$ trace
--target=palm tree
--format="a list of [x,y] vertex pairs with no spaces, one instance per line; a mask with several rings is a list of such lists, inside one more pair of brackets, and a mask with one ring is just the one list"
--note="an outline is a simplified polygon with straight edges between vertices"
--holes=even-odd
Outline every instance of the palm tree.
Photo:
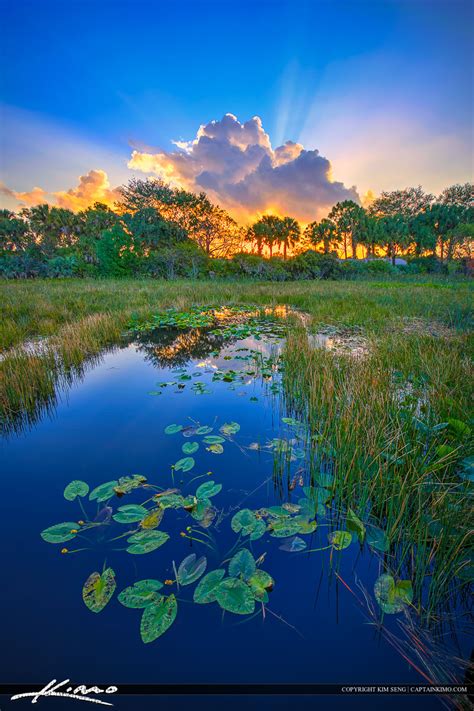
[[323,244],[323,253],[328,254],[331,250],[331,248],[336,247],[339,241],[339,236],[334,222],[327,218],[323,218],[319,223],[315,221],[307,225],[304,232],[304,236],[314,245]]
[[282,230],[284,254],[285,261],[287,257],[287,249],[288,247],[292,248],[299,241],[301,234],[299,223],[293,218],[287,216],[282,219]]

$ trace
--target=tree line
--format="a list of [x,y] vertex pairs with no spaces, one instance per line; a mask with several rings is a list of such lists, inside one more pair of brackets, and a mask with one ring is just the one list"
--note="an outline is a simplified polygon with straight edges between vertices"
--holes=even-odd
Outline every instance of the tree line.
[[265,215],[247,227],[240,226],[225,210],[211,202],[205,193],[196,194],[166,185],[163,181],[134,179],[120,189],[120,199],[113,210],[104,204],[97,203],[79,212],[45,204],[23,209],[17,214],[7,210],[0,211],[0,276],[34,276],[40,265],[48,264],[53,276],[66,274],[80,266],[83,272],[115,275],[137,273],[174,276],[184,263],[191,275],[201,269],[204,260],[216,262],[250,251],[260,258],[278,256],[286,262],[288,256],[312,251],[322,255],[340,255],[347,259],[386,257],[395,265],[397,256],[406,255],[413,257],[431,255],[445,263],[457,258],[471,259],[474,233],[474,186],[469,183],[449,186],[437,198],[417,187],[383,193],[366,208],[352,201],[340,202],[333,206],[327,217],[302,227],[292,216]]

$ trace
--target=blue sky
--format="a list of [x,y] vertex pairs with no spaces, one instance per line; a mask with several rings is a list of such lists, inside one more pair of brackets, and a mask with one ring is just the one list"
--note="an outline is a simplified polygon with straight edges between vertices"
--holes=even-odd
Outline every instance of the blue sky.
[[49,192],[67,190],[92,169],[106,171],[112,187],[134,174],[127,166],[132,149],[149,153],[174,150],[171,140],[193,140],[200,125],[232,112],[242,123],[258,115],[273,148],[290,139],[309,149],[316,149],[331,162],[333,178],[349,187],[356,184],[359,194],[421,183],[435,193],[447,184],[472,178],[472,61],[471,38],[473,3],[461,0],[319,1],[173,1],[77,0],[68,2],[1,0],[7,29],[3,36],[2,117],[2,179],[12,191],[29,191],[36,185]]

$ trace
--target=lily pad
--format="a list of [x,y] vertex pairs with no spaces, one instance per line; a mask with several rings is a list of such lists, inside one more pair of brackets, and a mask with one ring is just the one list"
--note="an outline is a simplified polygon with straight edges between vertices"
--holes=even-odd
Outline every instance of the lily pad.
[[165,434],[169,435],[178,433],[179,432],[184,428],[181,424],[169,424],[164,430]]
[[222,454],[224,451],[222,444],[211,444],[206,450],[210,452],[217,455]]
[[53,543],[60,543],[68,541],[75,537],[80,527],[76,522],[62,522],[54,525],[42,531],[40,535],[46,542]]
[[115,488],[118,484],[118,480],[113,480],[102,484],[93,489],[89,496],[89,500],[93,501],[96,500],[100,503],[109,499],[116,494]]
[[375,526],[371,526],[366,529],[366,540],[369,545],[373,548],[382,552],[387,552],[389,549],[389,540],[386,534],[383,530]]
[[141,525],[142,529],[154,529],[158,527],[162,519],[164,514],[164,510],[162,507],[158,507],[147,514],[141,521]]
[[199,604],[205,604],[213,602],[216,600],[215,592],[225,574],[225,569],[217,569],[210,572],[202,578],[195,589],[193,597],[194,601]]
[[232,422],[228,423],[224,423],[220,428],[220,433],[221,431],[224,435],[229,436],[236,434],[240,430],[240,426],[241,425],[236,422]]
[[213,428],[209,426],[202,426],[198,428],[197,427],[196,434],[201,435],[206,435],[212,432]]
[[196,496],[198,499],[211,498],[219,493],[222,489],[222,484],[217,484],[211,480],[199,486],[196,492]]
[[147,579],[135,582],[132,586],[128,587],[121,591],[118,597],[119,602],[126,607],[131,608],[144,608],[148,605],[158,600],[161,596],[157,595],[157,591],[163,587],[163,583],[157,580]]
[[178,471],[180,470],[184,472],[190,471],[194,466],[195,464],[195,460],[191,457],[186,457],[177,461],[174,466],[174,469]]
[[274,585],[274,581],[270,575],[261,569],[257,569],[251,577],[247,581],[253,595],[256,600],[266,602],[268,599],[267,591],[272,589]]
[[146,606],[141,619],[140,631],[141,637],[144,643],[149,643],[155,640],[168,630],[175,620],[177,613],[177,602],[174,594],[167,597],[161,597],[158,601]]
[[207,560],[205,556],[203,556],[198,559],[194,553],[186,557],[181,563],[178,569],[177,581],[182,586],[191,584],[201,577],[205,571],[207,566]]
[[112,597],[116,587],[115,573],[112,568],[107,568],[102,574],[95,572],[90,575],[84,584],[82,592],[83,601],[88,608],[93,612],[98,613],[105,607]]
[[148,513],[148,509],[140,505],[130,504],[132,505],[126,505],[119,507],[117,513],[113,515],[113,519],[119,523],[131,523],[140,521],[146,517]]
[[328,540],[332,547],[336,550],[342,550],[346,548],[350,545],[352,541],[352,537],[351,533],[342,530],[338,530],[328,534]]
[[195,441],[191,442],[186,442],[182,447],[183,454],[184,453],[188,455],[193,454],[199,449],[199,443]]
[[222,609],[226,610],[235,614],[239,614],[244,615],[253,613],[255,606],[255,601],[250,587],[238,578],[227,578],[222,581],[215,591],[216,600]]
[[305,541],[297,536],[290,539],[282,544],[278,549],[288,552],[298,552],[303,550],[307,548],[307,545]]
[[256,564],[253,556],[248,549],[242,549],[233,556],[229,563],[229,575],[232,577],[237,577],[241,576],[244,580],[248,580],[256,571]]
[[374,593],[378,603],[384,613],[391,614],[397,613],[403,610],[407,604],[411,603],[413,599],[413,592],[411,580],[400,580],[396,582],[392,576],[387,574],[382,574],[376,581],[374,587]]
[[133,554],[145,554],[155,550],[165,544],[170,538],[168,534],[162,531],[150,530],[144,530],[134,534],[127,539],[128,547],[126,552]]
[[203,442],[206,444],[212,445],[217,444],[221,444],[225,442],[224,438],[217,435],[210,435],[203,438]]
[[354,532],[358,537],[360,543],[362,544],[364,541],[366,533],[366,528],[361,520],[355,513],[352,509],[348,509],[346,519],[346,523],[348,530]]
[[86,482],[79,480],[73,480],[65,487],[64,494],[64,498],[69,501],[75,500],[77,496],[82,497],[86,496],[89,492],[89,486]]

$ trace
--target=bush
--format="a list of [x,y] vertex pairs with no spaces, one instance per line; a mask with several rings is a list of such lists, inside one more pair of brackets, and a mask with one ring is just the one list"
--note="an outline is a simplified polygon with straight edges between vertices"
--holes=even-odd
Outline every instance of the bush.
[[38,256],[27,253],[15,254],[17,253],[8,253],[0,256],[0,277],[11,279],[20,278],[30,278],[46,276],[46,268],[44,262]]
[[293,278],[298,279],[337,279],[343,277],[343,272],[342,263],[335,253],[323,254],[310,249],[290,259],[288,268]]
[[141,273],[156,278],[174,279],[180,277],[198,278],[207,275],[209,261],[207,255],[195,244],[189,241],[173,246],[161,248],[153,251],[148,256],[141,259],[139,265]]
[[79,266],[77,258],[73,255],[66,256],[57,256],[50,259],[45,263],[46,276],[51,277],[68,277],[77,276],[79,273]]
[[437,256],[433,255],[423,256],[410,258],[408,263],[410,267],[418,269],[418,273],[432,273],[443,274],[447,273],[447,267]]

